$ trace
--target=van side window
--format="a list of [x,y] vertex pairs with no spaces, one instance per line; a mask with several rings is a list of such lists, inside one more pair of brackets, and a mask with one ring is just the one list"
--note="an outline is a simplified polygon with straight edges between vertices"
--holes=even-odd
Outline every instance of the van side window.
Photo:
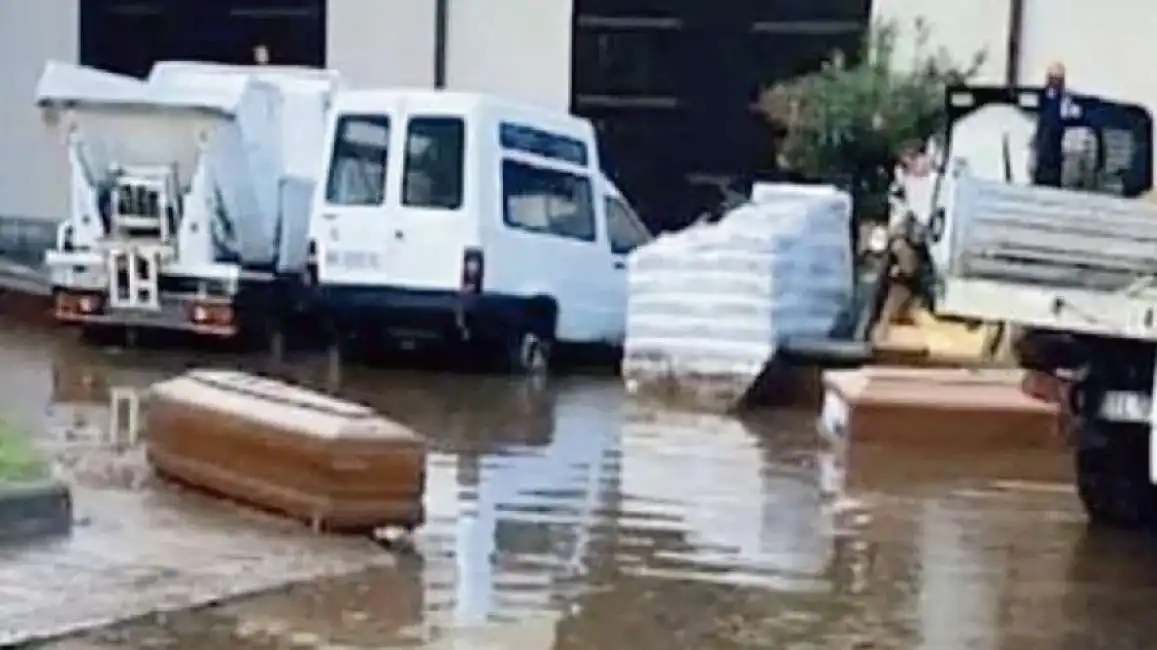
[[623,255],[650,241],[653,237],[625,201],[615,196],[606,196],[605,203],[609,243],[613,254]]
[[373,115],[345,115],[340,118],[337,125],[326,185],[326,200],[328,204],[346,206],[379,206],[385,201],[385,184],[390,135],[390,121],[387,116]]
[[571,137],[557,134],[527,126],[504,122],[499,126],[499,142],[504,149],[521,152],[553,159],[579,166],[587,166],[589,162],[589,153],[586,144],[581,140]]
[[593,197],[590,179],[584,175],[542,167],[507,159],[502,163],[502,180],[505,224],[528,231],[593,242],[596,238]]
[[453,117],[418,117],[410,120],[407,129],[403,190],[403,206],[453,210],[460,208],[463,202],[464,154],[465,127],[462,119]]

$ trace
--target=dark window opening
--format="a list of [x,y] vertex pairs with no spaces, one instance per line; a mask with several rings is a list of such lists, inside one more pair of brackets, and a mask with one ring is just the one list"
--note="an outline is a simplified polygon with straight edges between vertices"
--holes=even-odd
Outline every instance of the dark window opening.
[[410,120],[407,129],[406,154],[404,167],[403,202],[404,206],[454,210],[462,207],[463,197],[465,127],[462,119],[450,117],[418,117]]
[[338,120],[326,186],[326,202],[333,205],[370,207],[383,205],[385,199],[385,189],[390,137],[390,119],[384,116],[346,115]]
[[186,60],[233,64],[251,64],[256,62],[258,49],[263,49],[268,55],[266,62],[281,65],[325,66],[325,0],[231,0],[227,2],[205,2],[153,0],[84,0],[80,5],[80,63],[109,71],[145,77],[155,62],[166,60]]
[[512,160],[504,160],[502,166],[504,221],[508,226],[526,231],[591,242],[597,238],[591,179],[583,175],[536,166]]
[[677,3],[670,0],[579,0],[573,3],[576,19],[580,21],[589,17],[607,17],[616,18],[623,17],[635,19],[642,17],[650,18],[678,16],[680,8]]
[[574,58],[583,64],[575,66],[573,83],[583,94],[596,96],[621,95],[648,97],[673,97],[678,94],[680,79],[685,73],[676,59],[679,54],[680,34],[677,29],[643,30],[613,29],[585,29],[574,35]]
[[576,0],[572,60],[572,111],[594,120],[600,132],[600,160],[653,232],[685,226],[702,212],[718,206],[722,189],[742,192],[754,178],[776,177],[775,136],[770,125],[753,111],[761,91],[769,85],[815,70],[838,50],[854,61],[869,21],[870,0],[771,0],[724,5],[695,0]]
[[755,21],[812,23],[816,25],[846,23],[866,23],[871,10],[871,0],[810,0],[806,3],[795,0],[762,0],[757,3],[751,3],[751,19]]

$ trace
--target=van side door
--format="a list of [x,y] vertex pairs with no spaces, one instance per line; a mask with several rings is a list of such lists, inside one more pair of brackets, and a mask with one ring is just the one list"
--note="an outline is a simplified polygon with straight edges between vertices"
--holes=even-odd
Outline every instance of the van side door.
[[407,118],[403,144],[399,154],[402,158],[399,204],[390,211],[389,236],[393,239],[388,273],[391,283],[400,287],[423,290],[459,290],[465,251],[479,244],[478,216],[471,206],[466,168],[467,126],[462,114],[414,108],[407,103]]
[[316,200],[311,234],[317,246],[319,279],[328,284],[368,286],[382,284],[391,239],[386,236],[386,214],[388,210],[387,177],[393,159],[394,119],[389,111],[346,112],[336,116],[336,123],[330,140],[329,159]]
[[502,227],[503,268],[516,269],[516,277],[503,272],[503,279],[522,296],[548,292],[558,302],[559,316],[556,333],[560,341],[580,343],[606,342],[612,335],[613,314],[605,293],[613,273],[611,257],[605,242],[606,235],[604,210],[596,150],[591,140],[563,129],[545,128],[531,118],[523,122],[507,121],[499,122],[500,176]]
[[608,334],[608,320],[602,309],[607,300],[601,295],[611,270],[598,215],[601,210],[597,190],[588,170],[507,152],[501,163],[503,237],[508,258],[515,261],[523,280],[518,294],[549,293],[558,303],[559,313],[556,334],[560,341],[587,343],[603,341]]

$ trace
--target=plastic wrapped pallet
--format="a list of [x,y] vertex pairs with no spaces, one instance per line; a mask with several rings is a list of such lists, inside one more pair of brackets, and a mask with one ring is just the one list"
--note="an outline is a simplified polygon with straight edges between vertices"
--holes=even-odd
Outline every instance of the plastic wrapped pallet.
[[780,342],[788,338],[826,338],[853,295],[853,274],[850,236],[851,200],[848,194],[826,185],[758,184],[750,202],[731,211],[715,224],[701,223],[661,237],[634,252],[629,260],[629,289],[623,374],[630,391],[677,392],[708,408],[730,408],[737,405],[775,356]]
[[425,445],[418,434],[381,416],[368,407],[338,400],[292,385],[239,372],[199,370],[153,385],[144,409],[148,458],[159,474],[198,489],[225,496],[302,520],[319,529],[359,532],[390,526],[414,528],[424,520]]

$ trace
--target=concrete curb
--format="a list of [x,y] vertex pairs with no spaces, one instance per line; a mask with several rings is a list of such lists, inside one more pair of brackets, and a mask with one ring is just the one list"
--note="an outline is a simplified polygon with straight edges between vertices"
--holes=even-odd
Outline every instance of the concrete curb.
[[72,524],[72,502],[70,490],[66,484],[52,479],[11,485],[0,484],[0,543],[8,543],[46,536],[64,535],[70,532]]

